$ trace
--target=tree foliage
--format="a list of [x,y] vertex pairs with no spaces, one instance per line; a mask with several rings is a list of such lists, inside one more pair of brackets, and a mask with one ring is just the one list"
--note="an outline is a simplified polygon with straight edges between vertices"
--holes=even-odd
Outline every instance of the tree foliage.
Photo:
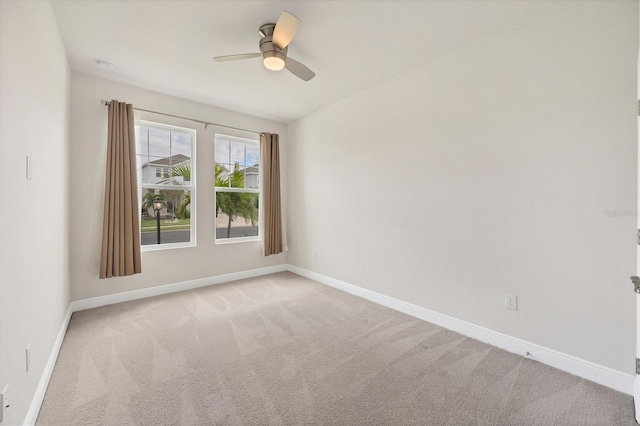
[[167,202],[166,198],[164,194],[156,194],[152,191],[148,191],[143,195],[141,209],[144,216],[150,216],[149,209],[154,209],[154,202],[158,196],[162,202],[164,207],[167,207]]
[[[227,230],[227,239],[230,235],[232,222],[241,217],[253,226],[257,225],[259,212],[257,194],[252,193],[216,191],[216,216],[221,212],[228,217]],[[188,191],[184,193],[174,190],[160,190],[158,195],[151,191],[143,195],[142,212],[148,216],[156,197],[160,197],[164,206],[172,210],[176,217],[183,219],[190,217],[189,207],[191,200],[191,195]],[[225,188],[244,188],[244,171],[236,161],[232,171],[228,171],[224,166],[215,163],[214,167],[215,177],[215,186]],[[191,181],[191,168],[189,162],[173,167],[172,176],[182,176],[185,181]]]
[[176,214],[177,209],[181,202],[183,198],[182,191],[174,190],[160,190],[159,193],[163,200],[165,200],[165,205],[168,214]]
[[[216,191],[216,218],[220,211],[228,217],[227,230],[227,238],[230,238],[231,225],[239,216],[243,218],[245,222],[255,226],[258,220],[258,197],[252,193]],[[236,162],[232,171],[227,171],[223,166],[216,163],[214,166],[215,182],[216,187],[244,188],[244,171],[240,166],[238,162]]]
[[181,219],[185,219],[190,218],[190,212],[188,208],[190,205],[191,200],[190,199],[190,193],[186,193],[184,196],[182,201],[175,213],[177,218]]
[[190,162],[185,162],[173,167],[172,171],[172,175],[178,177],[183,177],[184,182],[185,181],[191,181],[191,167]]
[[[190,192],[185,192],[185,194],[180,197],[176,204],[178,206],[175,212],[176,217],[180,219],[185,219],[190,217],[190,213],[189,208],[191,200]],[[191,180],[191,167],[190,162],[185,162],[173,167],[172,171],[172,175],[176,177],[183,177],[183,181],[190,182]]]

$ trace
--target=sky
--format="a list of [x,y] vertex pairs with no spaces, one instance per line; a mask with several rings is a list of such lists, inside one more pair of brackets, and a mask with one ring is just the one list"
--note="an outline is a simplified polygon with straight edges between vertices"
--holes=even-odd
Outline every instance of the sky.
[[[191,147],[191,135],[185,132],[142,126],[136,126],[138,135],[139,150],[137,155],[141,155],[143,163],[149,161],[153,161],[179,154],[192,158]],[[242,166],[253,166],[259,164],[259,145],[231,140],[221,137],[217,137],[214,145],[215,161],[221,164],[233,166],[237,162]]]
[[149,162],[179,154],[182,154],[190,158],[192,157],[191,148],[191,135],[190,133],[144,126],[135,126],[138,128],[139,146],[138,154],[144,157],[149,156]]
[[[136,137],[138,145],[138,170],[140,171],[143,164],[179,154],[192,158],[191,145],[191,133],[146,126],[136,126]],[[228,170],[232,170],[236,161],[242,168],[258,165],[260,158],[260,149],[257,143],[247,143],[230,139],[220,136],[216,136],[214,147],[214,162],[221,164]]]
[[235,163],[238,162],[240,166],[253,166],[259,163],[259,145],[255,144],[240,142],[226,139],[222,137],[217,137],[215,141],[214,150],[215,162],[227,166],[227,169],[232,168]]

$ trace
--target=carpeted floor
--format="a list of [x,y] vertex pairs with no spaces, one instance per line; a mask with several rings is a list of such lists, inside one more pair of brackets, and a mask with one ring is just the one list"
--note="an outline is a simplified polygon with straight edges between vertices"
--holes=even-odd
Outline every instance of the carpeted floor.
[[635,425],[631,397],[384,307],[286,272],[267,276],[73,313],[38,419],[38,425],[229,425],[306,424],[329,425],[456,425],[479,424],[487,425],[528,424],[555,425]]

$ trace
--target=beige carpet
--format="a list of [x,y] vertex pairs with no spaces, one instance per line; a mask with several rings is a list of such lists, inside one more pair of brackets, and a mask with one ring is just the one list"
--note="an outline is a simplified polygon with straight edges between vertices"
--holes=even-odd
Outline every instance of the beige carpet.
[[366,425],[382,424],[451,425],[481,424],[485,425],[528,424],[557,425],[634,425],[631,397],[375,304],[286,272],[263,277],[73,313],[38,420],[38,425],[265,425],[269,424]]

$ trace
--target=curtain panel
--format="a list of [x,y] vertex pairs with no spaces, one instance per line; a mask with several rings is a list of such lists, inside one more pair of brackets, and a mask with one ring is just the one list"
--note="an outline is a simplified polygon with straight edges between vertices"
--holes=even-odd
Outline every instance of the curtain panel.
[[140,236],[135,139],[134,122],[134,113],[132,105],[112,100],[109,105],[108,112],[108,142],[105,187],[100,274],[100,278],[107,278],[132,275],[141,272]]
[[266,256],[279,253],[283,251],[283,237],[282,214],[280,184],[279,139],[279,134],[261,133],[260,138],[261,156],[263,164],[262,168],[263,176],[263,209],[264,215],[263,238],[263,255]]

